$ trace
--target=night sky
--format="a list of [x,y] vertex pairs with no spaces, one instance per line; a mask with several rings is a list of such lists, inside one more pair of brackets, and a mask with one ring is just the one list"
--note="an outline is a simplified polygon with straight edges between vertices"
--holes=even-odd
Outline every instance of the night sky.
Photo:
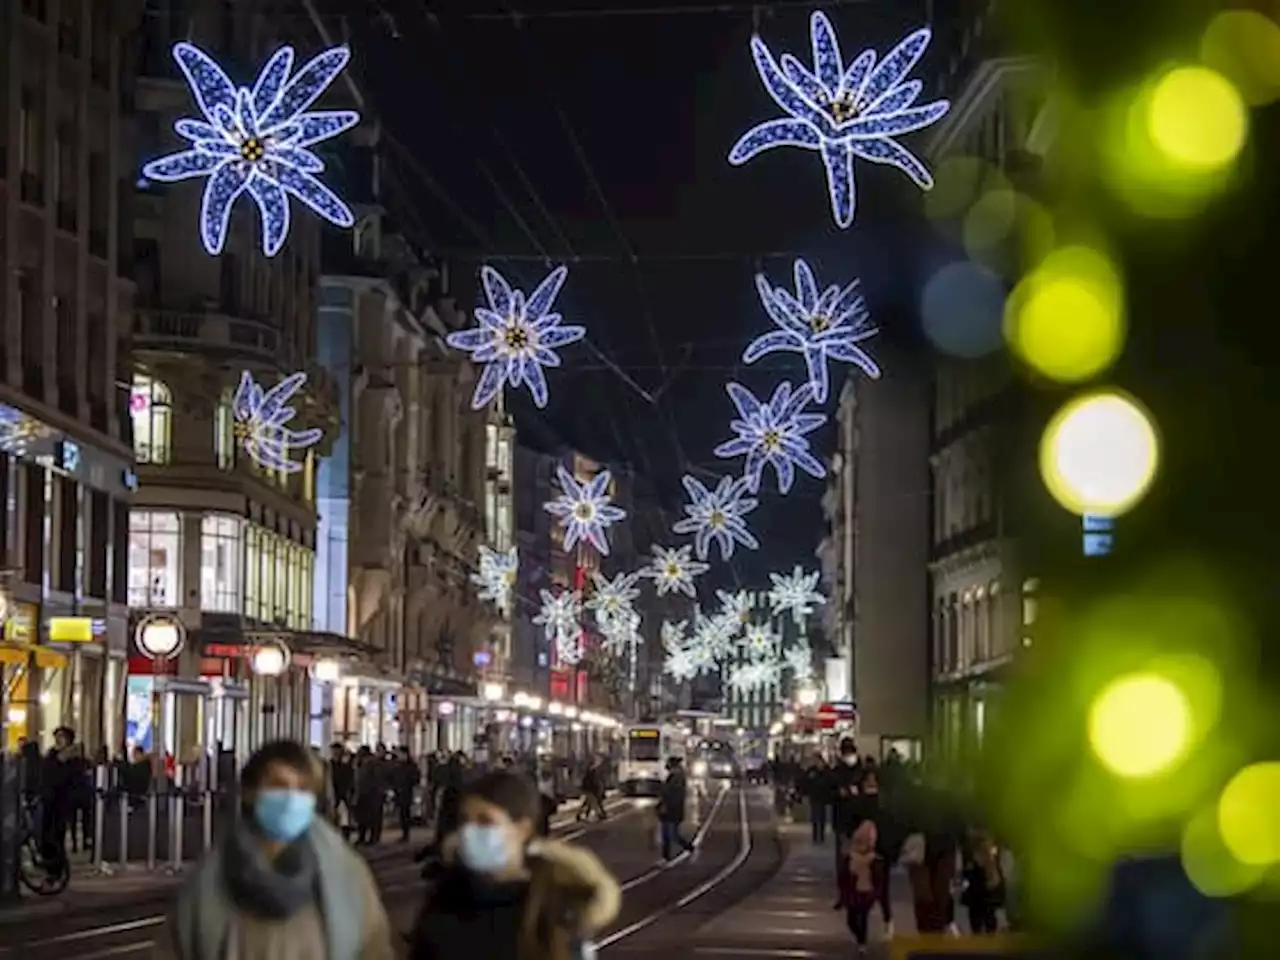
[[[746,342],[772,327],[756,296],[752,275],[763,267],[775,284],[791,285],[792,261],[801,254],[814,266],[821,286],[858,276],[884,337],[910,344],[918,288],[942,256],[918,224],[919,195],[908,179],[891,167],[858,166],[859,212],[853,229],[841,231],[831,222],[824,175],[815,153],[776,149],[737,169],[726,163],[727,150],[748,127],[779,113],[757,78],[748,50],[752,13],[562,18],[530,16],[519,28],[509,19],[428,14],[431,4],[386,5],[387,16],[356,39],[357,67],[410,178],[426,245],[450,262],[460,304],[471,307],[479,262],[486,261],[529,290],[552,264],[569,263],[569,280],[556,305],[567,321],[587,326],[589,343],[566,348],[563,368],[550,372],[551,404],[542,414],[517,398],[517,424],[534,418],[566,442],[604,460],[628,464],[646,479],[672,520],[680,516],[682,472],[697,472],[706,480],[741,469],[741,461],[717,461],[710,451],[725,438],[733,411],[723,384],[735,378],[766,398],[780,379],[803,381],[799,355],[775,354],[744,370],[737,363]],[[750,519],[764,546],[758,555],[737,554],[732,571],[717,567],[713,584],[767,585],[767,570],[817,565],[813,553],[822,534],[821,483],[799,472],[795,488],[783,499],[766,478],[762,505]],[[847,58],[868,44],[884,51],[922,21],[925,3],[827,4]],[[809,61],[808,6],[781,6],[762,16],[759,30],[776,54],[789,49]],[[947,65],[946,23],[934,23],[939,36],[913,75],[934,84]],[[830,429],[814,434],[815,451],[825,459],[833,450]],[[845,367],[836,367],[827,410],[833,413]],[[564,10],[566,3],[523,3],[524,11]],[[903,138],[920,152],[924,133]]]

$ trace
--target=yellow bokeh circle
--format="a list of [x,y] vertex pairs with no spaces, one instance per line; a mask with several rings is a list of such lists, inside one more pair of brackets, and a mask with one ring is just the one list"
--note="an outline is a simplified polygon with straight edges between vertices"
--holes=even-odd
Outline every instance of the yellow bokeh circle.
[[1147,778],[1169,770],[1183,757],[1191,741],[1192,727],[1191,707],[1186,696],[1175,683],[1159,675],[1142,673],[1126,675],[1114,681],[1101,691],[1091,705],[1088,720],[1088,733],[1090,745],[1101,763],[1116,775],[1133,779]]
[[1115,517],[1131,509],[1149,490],[1159,465],[1159,442],[1153,422],[1135,401],[1116,391],[1106,390],[1080,396],[1068,402],[1050,421],[1040,440],[1039,462],[1042,479],[1053,498],[1071,513]]
[[1084,246],[1068,246],[1052,252],[1021,283],[1008,302],[1005,323],[1006,339],[1014,353],[1031,368],[1057,382],[1077,383],[1096,376],[1113,364],[1123,349],[1125,338],[1124,296],[1120,275],[1109,259],[1097,250]]
[[1229,166],[1242,151],[1248,132],[1248,111],[1239,92],[1227,77],[1207,67],[1176,67],[1161,76],[1152,89],[1147,105],[1147,131],[1154,146],[1174,163],[1195,171],[1215,171]]
[[1280,25],[1265,15],[1254,10],[1234,9],[1221,12],[1211,21],[1201,39],[1200,58],[1202,64],[1217,71],[1232,82],[1246,102],[1255,106],[1271,103],[1280,97]]
[[1219,832],[1228,850],[1242,864],[1261,867],[1270,867],[1280,863],[1280,762],[1263,762],[1244,767],[1228,782],[1219,799],[1217,812]]

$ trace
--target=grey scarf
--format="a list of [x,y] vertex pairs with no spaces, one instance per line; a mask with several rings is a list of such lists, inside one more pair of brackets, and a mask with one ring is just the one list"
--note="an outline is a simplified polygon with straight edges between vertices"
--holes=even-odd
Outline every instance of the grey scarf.
[[268,919],[286,919],[308,905],[319,902],[319,865],[312,845],[305,835],[282,850],[272,862],[262,853],[262,841],[244,821],[233,829],[223,848],[222,870],[228,895],[238,909]]

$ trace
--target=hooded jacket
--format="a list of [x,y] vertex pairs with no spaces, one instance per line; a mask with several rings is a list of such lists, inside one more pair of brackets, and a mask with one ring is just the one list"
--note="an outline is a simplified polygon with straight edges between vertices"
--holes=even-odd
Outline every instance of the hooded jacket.
[[549,839],[532,843],[527,855],[528,880],[510,884],[490,884],[474,876],[457,861],[458,841],[456,834],[447,838],[440,848],[443,868],[430,888],[412,937],[409,955],[412,960],[473,960],[480,955],[489,960],[573,960],[580,944],[597,934],[616,918],[621,904],[621,888],[596,856],[589,850]]

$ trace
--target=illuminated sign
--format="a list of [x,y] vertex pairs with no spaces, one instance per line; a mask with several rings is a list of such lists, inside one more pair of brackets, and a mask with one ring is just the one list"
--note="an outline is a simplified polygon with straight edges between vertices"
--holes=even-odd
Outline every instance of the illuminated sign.
[[47,621],[47,636],[49,641],[53,643],[80,643],[91,642],[95,639],[94,622],[90,617],[50,617]]
[[131,492],[137,492],[139,485],[138,475],[131,469],[126,468],[122,473],[122,482],[125,489]]
[[630,730],[631,738],[639,738],[643,739],[656,738],[660,737],[660,732],[655,729]]
[[1082,518],[1083,537],[1082,542],[1082,549],[1085,556],[1092,557],[1109,555],[1113,551],[1115,520],[1111,518],[1085,514]]
[[81,451],[77,444],[69,440],[63,440],[58,444],[57,453],[58,463],[61,469],[69,473],[73,473],[79,470],[81,463]]

